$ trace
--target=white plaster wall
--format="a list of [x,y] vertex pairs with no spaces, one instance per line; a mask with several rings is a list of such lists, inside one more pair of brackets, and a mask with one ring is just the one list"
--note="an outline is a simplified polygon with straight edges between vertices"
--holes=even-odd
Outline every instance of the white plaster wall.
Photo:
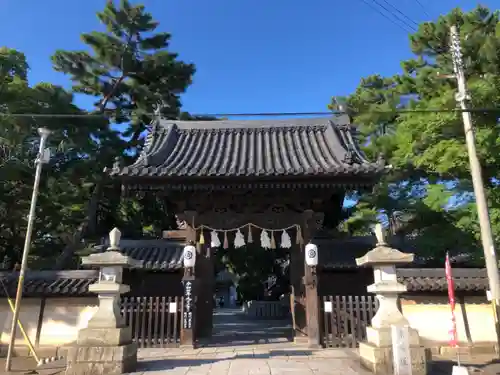
[[[422,339],[435,342],[449,342],[450,338],[449,332],[451,327],[451,312],[450,307],[445,299],[441,298],[431,298],[424,300],[402,300],[402,312],[409,321],[411,327],[417,329]],[[455,312],[458,340],[462,343],[492,343],[496,342],[496,337],[495,328],[491,305],[484,302],[483,298],[474,300],[468,300],[464,305],[456,304]],[[465,310],[466,319],[464,319],[462,308]],[[469,338],[467,333],[466,322],[468,326]]]
[[[39,341],[40,346],[58,346],[68,344],[76,340],[77,336],[78,330],[87,326],[89,320],[97,308],[97,298],[53,298],[46,301]],[[20,315],[20,320],[28,335],[33,344],[35,344],[37,332],[37,326],[40,314],[41,299],[37,298],[26,298],[22,300]],[[0,322],[2,329],[0,339],[0,343],[4,344],[8,344],[10,340],[10,334],[12,314],[6,300],[0,301]],[[16,345],[27,345],[19,329],[16,334]]]
[[[27,335],[33,344],[35,342],[37,325],[40,309],[41,300],[37,298],[32,300],[31,298],[22,300],[19,319],[22,323]],[[0,336],[0,343],[9,343],[12,321],[12,311],[6,299],[2,299],[0,302],[0,325],[1,329]],[[18,326],[16,333],[16,342],[20,345],[25,345],[25,340]],[[14,305],[14,300],[12,300],[12,304]]]
[[40,338],[40,345],[60,345],[70,343],[77,339],[77,335],[79,330],[86,327],[90,319],[93,315],[97,308],[97,298],[62,298],[60,299],[48,299],[46,303]]

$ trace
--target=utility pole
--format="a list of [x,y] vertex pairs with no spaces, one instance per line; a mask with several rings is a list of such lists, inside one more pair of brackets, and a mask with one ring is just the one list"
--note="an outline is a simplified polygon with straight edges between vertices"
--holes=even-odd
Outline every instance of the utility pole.
[[452,55],[454,71],[458,86],[458,91],[455,97],[461,108],[467,147],[474,191],[478,213],[481,235],[482,244],[489,282],[493,312],[495,322],[497,337],[497,344],[500,344],[500,328],[498,320],[498,305],[500,297],[500,288],[498,266],[490,221],[481,168],[477,154],[471,114],[468,110],[468,102],[470,98],[467,87],[462,58],[460,36],[456,26],[451,26],[450,31],[451,43],[450,47]]
[[10,339],[6,361],[6,372],[11,371],[11,363],[14,349],[17,323],[19,316],[25,275],[27,264],[36,212],[36,206],[39,189],[39,185],[41,177],[41,173],[43,164],[48,162],[50,155],[47,154],[45,147],[46,141],[50,133],[49,129],[39,128],[38,131],[40,138],[39,151],[35,162],[36,164],[36,168],[34,184],[28,220],[25,240],[19,276],[14,309],[13,313],[11,329],[10,335]]

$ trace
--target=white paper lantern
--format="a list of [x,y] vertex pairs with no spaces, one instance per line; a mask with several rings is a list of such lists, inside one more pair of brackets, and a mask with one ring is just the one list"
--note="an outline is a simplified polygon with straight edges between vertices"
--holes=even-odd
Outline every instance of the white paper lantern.
[[188,245],[184,247],[183,256],[183,263],[185,268],[192,267],[194,267],[196,262],[196,250],[195,246],[191,245]]
[[318,265],[318,248],[315,244],[309,243],[305,246],[305,261],[307,265],[312,267]]

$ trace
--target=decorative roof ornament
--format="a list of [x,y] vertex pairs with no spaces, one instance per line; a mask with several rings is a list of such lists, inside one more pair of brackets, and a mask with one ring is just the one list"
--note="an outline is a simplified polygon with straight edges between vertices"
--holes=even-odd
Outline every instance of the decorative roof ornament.
[[354,155],[353,150],[349,147],[342,161],[347,164],[351,165],[354,164]]
[[385,232],[382,225],[383,224],[377,223],[374,228],[374,232],[377,240],[377,246],[386,246],[387,244],[386,240],[385,239]]
[[154,113],[155,119],[159,121],[160,120],[162,115],[161,115],[163,108],[168,107],[168,106],[163,100],[159,100],[159,102],[158,100],[155,106],[154,104]]
[[[386,162],[385,158],[383,154],[384,153],[379,153],[377,157],[376,164],[378,165],[385,166]],[[392,168],[393,167],[389,165],[388,168]]]
[[117,157],[114,158],[113,169],[114,170],[120,170],[120,169],[122,166],[122,162],[121,158],[117,156]]

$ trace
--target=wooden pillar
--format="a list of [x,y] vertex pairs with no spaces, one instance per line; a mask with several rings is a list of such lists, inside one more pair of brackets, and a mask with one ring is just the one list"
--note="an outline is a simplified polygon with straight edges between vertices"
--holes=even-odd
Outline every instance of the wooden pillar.
[[[308,341],[308,346],[315,349],[321,345],[320,324],[319,302],[318,287],[318,276],[315,268],[306,265],[305,260],[305,256],[303,256],[302,263],[304,270],[304,275],[306,315],[306,330]],[[318,215],[315,214],[313,210],[305,210],[303,217],[303,233],[304,243],[307,244],[313,237],[318,225]]]
[[198,245],[197,246],[197,262],[196,267],[199,285],[199,290],[197,306],[200,310],[199,318],[200,318],[198,329],[199,336],[204,338],[211,337],[213,326],[213,309],[214,275],[214,270],[212,250],[209,244]]
[[305,289],[303,281],[305,268],[304,267],[304,247],[298,244],[292,246],[291,252],[290,269],[291,297],[290,299],[294,333],[294,343],[303,344],[307,343],[307,335],[306,306]]
[[[196,243],[197,255],[196,259],[195,272],[197,285],[196,292],[196,330],[195,332],[196,338],[207,337],[211,337],[213,324],[212,320],[213,308],[213,295],[214,273],[212,250],[209,244],[201,244],[197,243],[197,234],[193,227],[197,226],[196,220],[197,214],[195,211],[185,211],[184,214],[186,222],[188,226],[187,236],[187,240]],[[204,237],[207,239],[207,232]]]

